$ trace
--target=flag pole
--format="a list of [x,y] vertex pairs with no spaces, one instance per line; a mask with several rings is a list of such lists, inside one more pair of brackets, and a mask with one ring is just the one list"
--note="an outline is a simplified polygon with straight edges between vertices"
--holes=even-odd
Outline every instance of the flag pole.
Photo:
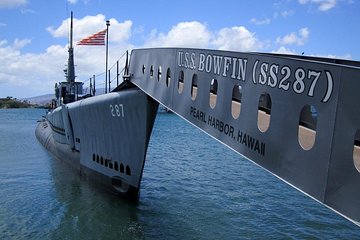
[[[105,73],[106,77],[105,82],[105,93],[107,93],[107,89],[108,75],[108,34],[110,23],[110,22],[108,19],[106,22],[107,29],[106,34],[106,68]],[[109,87],[110,87],[110,83],[109,82]],[[109,93],[110,91],[110,90],[109,88]]]

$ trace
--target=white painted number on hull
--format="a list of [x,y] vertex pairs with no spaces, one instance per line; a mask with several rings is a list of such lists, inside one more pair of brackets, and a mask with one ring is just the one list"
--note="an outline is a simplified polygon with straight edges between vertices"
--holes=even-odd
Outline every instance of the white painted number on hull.
[[114,117],[124,117],[124,109],[123,104],[110,104],[109,107],[110,107],[111,115]]

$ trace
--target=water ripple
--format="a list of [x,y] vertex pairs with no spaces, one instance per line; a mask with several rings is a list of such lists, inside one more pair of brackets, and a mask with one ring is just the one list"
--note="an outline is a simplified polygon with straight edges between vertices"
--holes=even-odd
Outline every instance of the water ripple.
[[82,179],[65,165],[54,159],[37,143],[34,134],[36,119],[45,113],[41,110],[1,110],[0,117],[0,212],[0,239],[187,239],[346,239],[360,239],[359,228],[318,203],[300,193],[206,135],[172,114],[159,114],[157,118],[149,147],[142,182],[139,203],[130,203],[97,188]]

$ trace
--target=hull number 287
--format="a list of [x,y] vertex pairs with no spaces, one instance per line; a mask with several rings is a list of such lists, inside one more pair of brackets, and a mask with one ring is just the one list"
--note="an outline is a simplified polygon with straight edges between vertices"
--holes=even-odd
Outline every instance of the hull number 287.
[[110,105],[109,104],[110,110],[112,117],[124,117],[124,109],[123,104],[111,104]]

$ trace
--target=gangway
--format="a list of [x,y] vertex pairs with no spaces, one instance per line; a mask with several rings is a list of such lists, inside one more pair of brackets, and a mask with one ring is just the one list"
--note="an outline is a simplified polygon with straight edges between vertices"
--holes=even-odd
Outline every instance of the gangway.
[[255,53],[243,53],[226,51],[174,48],[132,50],[128,72],[125,77],[154,99],[184,119],[235,151],[239,153],[305,194],[322,203],[358,225],[360,221],[360,134],[360,108],[356,107],[360,100],[360,62],[301,56]]

